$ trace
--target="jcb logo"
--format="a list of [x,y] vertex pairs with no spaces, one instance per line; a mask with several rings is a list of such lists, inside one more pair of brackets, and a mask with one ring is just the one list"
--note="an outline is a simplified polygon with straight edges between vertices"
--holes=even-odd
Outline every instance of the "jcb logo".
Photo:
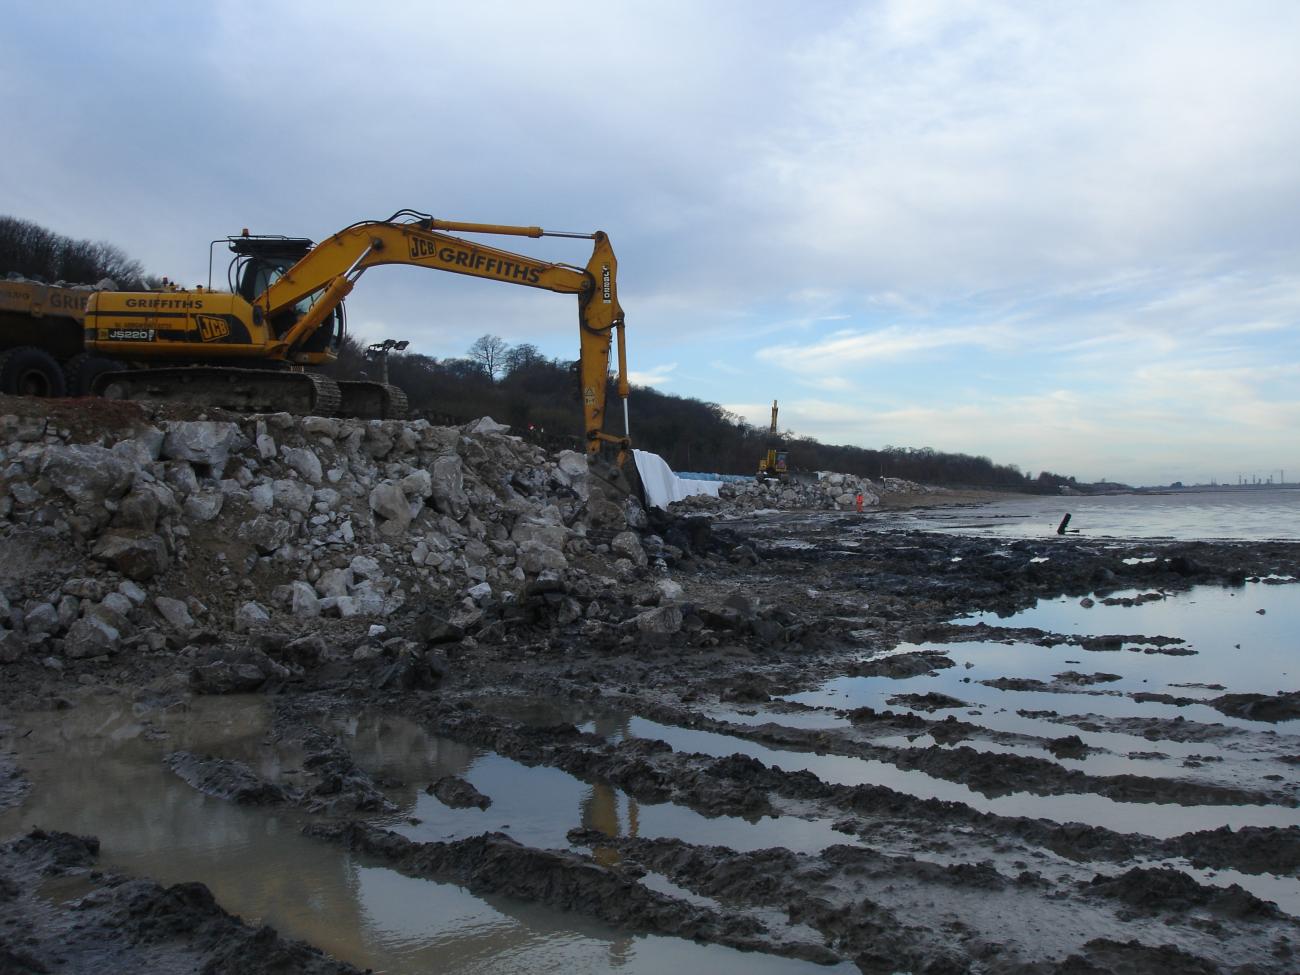
[[430,242],[417,238],[411,238],[409,242],[410,258],[417,259],[437,256],[438,249],[435,242]]
[[221,318],[209,316],[196,316],[199,327],[200,337],[203,342],[214,342],[228,337],[231,332],[229,323]]

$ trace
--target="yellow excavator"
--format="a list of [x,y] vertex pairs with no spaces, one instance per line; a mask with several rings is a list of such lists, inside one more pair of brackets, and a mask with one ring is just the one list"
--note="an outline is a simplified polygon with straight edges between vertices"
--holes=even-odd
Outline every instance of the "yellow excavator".
[[785,481],[789,478],[787,452],[779,449],[780,445],[778,434],[778,402],[774,400],[771,412],[771,421],[767,441],[767,450],[760,460],[757,475],[759,482],[771,479]]
[[[84,311],[84,352],[77,365],[78,392],[117,398],[189,402],[243,410],[390,417],[405,415],[405,396],[385,383],[339,382],[305,368],[333,360],[345,331],[343,300],[366,270],[382,264],[405,264],[577,296],[579,304],[581,392],[588,454],[598,454],[606,444],[618,446],[620,457],[629,451],[624,315],[616,295],[617,263],[606,233],[553,233],[542,229],[441,220],[406,209],[385,220],[357,222],[318,244],[306,239],[243,234],[222,240],[233,254],[228,291],[168,287],[158,292],[91,292]],[[444,231],[509,236],[592,239],[594,251],[584,267],[547,262],[462,239]],[[623,435],[604,432],[611,342],[618,332],[618,393],[623,402]]]

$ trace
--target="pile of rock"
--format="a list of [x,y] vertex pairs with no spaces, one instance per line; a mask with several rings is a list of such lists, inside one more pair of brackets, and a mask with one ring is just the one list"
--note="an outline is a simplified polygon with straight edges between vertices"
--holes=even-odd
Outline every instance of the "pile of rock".
[[[106,276],[94,284],[70,282],[60,279],[53,282],[53,286],[78,291],[119,291],[116,281]],[[5,282],[26,283],[42,285],[47,285],[48,282],[33,278],[29,278],[17,272],[7,272],[4,277]]]
[[859,493],[864,508],[877,506],[884,495],[914,494],[929,494],[935,489],[896,478],[883,478],[877,481],[849,474],[820,472],[814,475],[793,477],[785,482],[773,479],[729,482],[722,483],[717,497],[693,496],[673,505],[673,510],[741,514],[762,510],[856,510]]
[[319,617],[381,620],[405,606],[461,602],[465,607],[513,600],[538,581],[560,592],[597,565],[613,581],[630,581],[663,565],[672,547],[628,529],[645,526],[645,514],[633,500],[617,503],[591,489],[585,456],[570,451],[551,457],[488,418],[459,428],[434,426],[425,421],[366,421],[273,414],[230,420],[168,420],[146,408],[130,428],[104,430],[89,444],[44,418],[0,415],[0,661],[97,657],[134,645],[177,649],[209,635],[257,631],[280,619],[301,626]]

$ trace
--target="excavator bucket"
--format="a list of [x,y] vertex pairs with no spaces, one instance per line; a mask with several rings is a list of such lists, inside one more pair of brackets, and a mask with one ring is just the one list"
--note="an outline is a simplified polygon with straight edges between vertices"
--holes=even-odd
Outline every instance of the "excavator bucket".
[[618,503],[628,496],[636,497],[643,505],[645,501],[644,488],[637,470],[635,460],[629,451],[625,462],[620,465],[599,455],[588,455],[588,472],[592,479],[592,490],[600,490],[608,498]]

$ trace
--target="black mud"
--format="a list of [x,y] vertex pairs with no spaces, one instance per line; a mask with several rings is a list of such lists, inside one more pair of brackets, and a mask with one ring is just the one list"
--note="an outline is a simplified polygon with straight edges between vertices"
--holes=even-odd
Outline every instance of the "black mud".
[[99,844],[96,838],[36,830],[0,846],[0,971],[10,975],[64,972],[148,972],[163,975],[199,972],[208,975],[231,972],[266,975],[359,975],[357,969],[329,958],[302,942],[283,939],[271,926],[251,926],[221,909],[203,883],[182,883],[165,888],[151,881],[97,871]]
[[[208,634],[191,646],[69,663],[59,672],[14,667],[10,705],[77,706],[86,687],[149,706],[248,691],[264,695],[275,717],[259,763],[233,754],[171,751],[167,766],[194,789],[268,816],[290,806],[325,855],[342,846],[371,864],[478,893],[536,903],[627,932],[664,934],[804,961],[853,963],[864,972],[988,973],[1227,972],[1273,975],[1295,972],[1296,918],[1246,883],[1300,881],[1300,825],[1250,826],[1232,820],[1237,809],[1294,819],[1296,740],[1296,694],[1220,695],[1207,702],[1237,724],[1095,713],[1077,701],[1137,701],[1114,693],[1115,651],[1135,645],[1177,659],[1187,648],[1180,637],[1153,633],[1100,638],[950,623],[971,611],[1015,612],[1047,597],[1106,598],[1125,590],[1169,593],[1300,571],[1300,546],[1278,543],[1096,543],[1079,537],[1015,543],[905,532],[853,535],[862,522],[839,516],[734,522],[724,528],[654,514],[643,535],[657,535],[664,564],[534,579],[514,598],[465,606],[463,593],[430,595],[387,618],[382,642],[332,620],[308,633],[272,628],[252,635]],[[199,884],[164,889],[147,881],[95,875],[93,843],[38,833],[0,848],[0,906],[5,918],[36,917],[29,939],[2,928],[14,971],[352,971],[302,946],[228,916]],[[573,824],[566,850],[532,847],[503,831],[436,842],[417,842],[392,829],[424,788],[452,808],[500,808],[507,796],[479,791],[472,774],[394,782],[360,760],[341,726],[369,713],[402,717],[442,743],[559,771],[645,809],[673,805],[711,819],[734,817],[736,831],[772,819],[834,831],[832,843],[752,849]],[[911,681],[955,666],[943,645],[977,639],[1070,648],[1071,661],[1046,680],[1009,673],[999,687],[1060,693],[1069,707],[1030,713],[1036,733],[988,728],[961,696],[907,686],[873,707],[817,708],[781,700],[844,675]],[[1129,804],[1164,826],[1192,808],[1222,810],[1223,828],[1126,832],[1080,821],[993,814],[969,802],[923,798],[907,791],[907,772],[966,787],[975,797],[1075,797]],[[885,763],[897,776],[852,786],[743,754],[757,746],[779,754]],[[1112,772],[1093,759],[1151,761],[1188,744],[1235,759],[1235,777],[1192,755],[1166,775]],[[0,739],[0,806],[22,800],[17,726]],[[79,883],[75,911],[43,892],[54,875]],[[709,733],[721,755],[670,744],[671,732]],[[1149,701],[1208,703],[1185,688],[1152,686]],[[1212,884],[1202,871],[1236,871],[1242,884]],[[1096,735],[1134,739],[1118,755]],[[638,735],[639,720],[671,729]],[[684,588],[678,598],[663,595],[666,579]],[[796,535],[807,547],[775,545]]]

